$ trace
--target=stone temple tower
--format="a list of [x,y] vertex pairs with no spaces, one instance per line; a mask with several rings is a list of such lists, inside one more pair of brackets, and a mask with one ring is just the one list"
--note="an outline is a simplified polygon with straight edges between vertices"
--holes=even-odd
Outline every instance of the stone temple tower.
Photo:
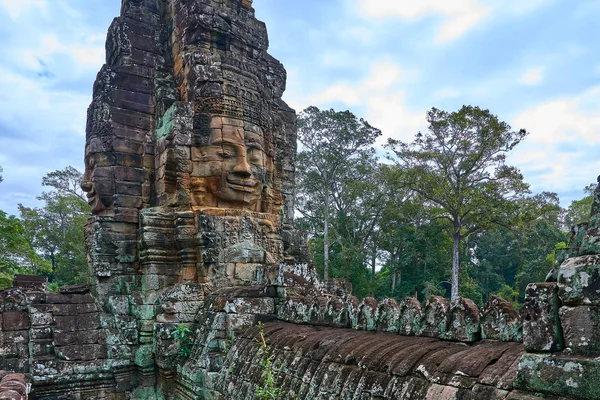
[[292,238],[294,163],[296,148],[295,112],[281,99],[285,86],[286,74],[282,65],[267,53],[268,41],[265,24],[255,19],[251,1],[124,0],[120,17],[114,20],[107,38],[107,60],[95,83],[93,100],[89,109],[85,155],[86,169],[83,185],[93,209],[89,238],[91,266],[98,294],[105,297],[117,294],[128,284],[137,285],[147,291],[157,290],[176,283],[189,282],[223,285],[253,281],[257,265],[276,264],[294,257]]
[[[106,63],[98,73],[88,114],[86,134],[84,187],[93,210],[87,231],[88,257],[93,292],[115,337],[109,338],[111,358],[136,360],[151,352],[156,322],[191,323],[203,303],[205,294],[218,288],[255,284],[284,263],[292,264],[306,260],[306,243],[293,231],[294,171],[296,148],[296,114],[282,99],[287,75],[281,63],[267,53],[268,41],[265,24],[255,18],[251,0],[123,0],[121,14],[110,26],[106,44]],[[135,361],[151,377],[153,367]]]

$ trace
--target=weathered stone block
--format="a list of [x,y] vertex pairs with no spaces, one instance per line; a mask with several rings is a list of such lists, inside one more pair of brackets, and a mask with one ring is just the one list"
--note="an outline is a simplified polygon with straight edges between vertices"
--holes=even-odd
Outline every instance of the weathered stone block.
[[600,377],[600,361],[593,359],[572,358],[567,356],[536,354],[524,354],[519,361],[518,372],[514,385],[518,389],[527,390],[535,393],[539,392],[562,396],[570,396],[567,398],[585,399],[594,400],[600,398],[600,390],[597,380],[589,377]]
[[242,314],[246,313],[251,314],[270,314],[275,312],[275,304],[273,298],[268,297],[266,298],[236,298],[228,300],[227,301],[224,307],[224,311],[228,313],[238,313]]
[[84,331],[97,329],[101,327],[100,319],[99,317],[99,313],[91,313],[87,314],[77,315],[77,329],[80,331]]
[[142,345],[136,350],[134,358],[135,365],[142,367],[151,367],[154,363],[154,349],[153,345]]
[[7,311],[3,313],[3,323],[2,330],[7,331],[17,331],[22,330],[29,329],[31,325],[28,313],[23,311]]
[[447,300],[439,296],[431,296],[427,301],[424,307],[421,321],[422,331],[419,335],[436,338],[445,338],[448,332],[450,319],[450,305]]
[[323,296],[313,297],[309,312],[308,320],[310,324],[319,325],[323,325],[325,317],[328,300],[328,298]]
[[600,307],[587,306],[569,307],[564,306],[560,308],[560,318],[564,334],[564,339],[567,352],[574,354],[589,356],[595,356],[600,354]]
[[385,297],[378,305],[377,318],[377,330],[386,332],[397,333],[399,329],[399,324],[401,313],[401,309],[396,300]]
[[560,267],[558,275],[559,291],[559,295],[562,301],[565,305],[574,306],[581,304],[595,305],[600,306],[600,255],[590,255],[570,258]]
[[368,330],[372,331],[376,330],[377,315],[378,303],[374,298],[368,297],[362,301],[358,307],[357,312],[353,316],[352,325],[353,329],[362,330]]
[[47,356],[54,354],[54,345],[52,339],[39,339],[30,341],[29,346],[29,352],[32,357]]
[[52,313],[44,312],[37,312],[32,309],[32,313],[31,311],[30,316],[31,325],[36,327],[41,326],[45,326],[53,324],[54,320],[53,319],[53,315]]
[[300,297],[295,298],[287,298],[282,304],[277,307],[277,313],[278,317],[282,320],[291,322],[300,323],[308,322],[309,318],[309,313],[312,302],[311,300]]
[[106,358],[106,349],[104,346],[97,344],[79,344],[77,345],[72,345],[57,347],[55,348],[55,352],[58,359],[68,361],[86,361],[104,358]]
[[115,315],[128,315],[130,312],[130,305],[132,302],[130,296],[110,296],[108,300],[108,306],[109,312]]
[[248,328],[254,326],[256,323],[256,314],[227,314],[227,329],[231,331],[239,331],[242,329]]
[[408,336],[417,335],[421,332],[421,323],[423,312],[420,302],[416,298],[406,297],[403,301],[401,306],[402,312],[399,323],[399,334]]
[[[77,305],[78,304],[53,304],[48,307],[48,311],[50,311],[56,316],[70,316],[78,314]],[[39,306],[35,308],[41,308]]]
[[335,296],[331,296],[327,304],[325,312],[323,316],[323,321],[325,325],[338,326],[336,327],[346,328],[351,327],[351,323],[346,305],[341,297]]
[[80,330],[73,332],[55,330],[54,334],[54,343],[58,346],[65,346],[79,344],[92,344],[99,343],[100,339],[100,330]]
[[56,316],[55,318],[56,330],[66,332],[74,332],[78,331],[77,316]]
[[17,344],[13,342],[0,342],[0,359],[7,358],[13,358],[18,356],[18,351]]
[[451,339],[466,342],[473,342],[479,340],[481,336],[480,317],[480,313],[478,308],[475,303],[471,300],[459,297],[458,300],[451,305],[450,314],[450,322],[448,336]]
[[53,328],[51,327],[40,327],[36,328],[31,328],[29,332],[30,332],[30,338],[33,339],[52,339],[53,337]]
[[559,315],[560,301],[558,297],[558,283],[540,283],[527,285],[525,301],[522,311],[523,319],[523,342],[526,350],[531,351],[556,351],[564,349],[564,343],[561,325]]
[[483,339],[492,339],[506,341],[522,341],[522,332],[523,326],[521,317],[511,303],[497,296],[492,295],[481,310],[480,325],[481,323],[481,334]]

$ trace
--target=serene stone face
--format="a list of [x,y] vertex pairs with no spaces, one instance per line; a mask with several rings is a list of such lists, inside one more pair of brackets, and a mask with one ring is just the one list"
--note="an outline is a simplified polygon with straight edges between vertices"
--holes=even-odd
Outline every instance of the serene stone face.
[[193,206],[214,206],[222,208],[246,209],[253,211],[267,211],[263,208],[269,201],[273,169],[272,145],[267,141],[261,128],[255,125],[233,118],[217,116],[211,116],[210,121],[210,134],[206,145],[197,147],[192,149],[193,170],[192,177]]
[[85,170],[81,186],[86,193],[88,201],[94,214],[96,214],[110,207],[113,202],[113,197],[115,193],[113,173],[113,167],[115,163],[114,157],[110,153],[95,149],[93,143],[86,145],[85,158]]

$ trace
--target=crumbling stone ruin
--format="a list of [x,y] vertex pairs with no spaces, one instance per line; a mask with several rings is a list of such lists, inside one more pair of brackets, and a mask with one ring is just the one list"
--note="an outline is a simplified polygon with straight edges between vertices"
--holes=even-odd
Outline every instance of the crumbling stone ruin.
[[531,284],[521,313],[502,298],[492,297],[481,310],[465,298],[451,305],[443,297],[430,297],[423,305],[416,299],[356,299],[345,281],[320,282],[307,257],[306,238],[293,229],[294,173],[296,147],[295,114],[282,100],[286,77],[284,67],[267,53],[268,43],[265,25],[255,18],[251,0],[123,0],[122,11],[108,30],[106,65],[99,71],[88,116],[84,184],[94,213],[86,229],[90,285],[63,287],[57,293],[47,292],[44,278],[17,276],[13,287],[0,293],[0,399],[254,399],[263,376],[259,321],[263,325],[273,361],[272,371],[285,398],[403,399],[600,399],[600,310],[600,189],[596,192],[592,220],[576,228],[570,247],[560,255],[561,265],[546,283]]

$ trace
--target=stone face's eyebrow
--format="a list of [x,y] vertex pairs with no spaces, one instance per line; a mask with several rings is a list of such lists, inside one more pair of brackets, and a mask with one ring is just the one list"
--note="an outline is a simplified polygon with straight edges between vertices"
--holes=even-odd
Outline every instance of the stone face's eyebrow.
[[210,142],[211,145],[221,145],[225,144],[234,145],[242,145],[242,143],[238,141],[233,140],[229,138],[227,138],[219,137]]
[[256,142],[247,142],[246,145],[247,147],[254,148],[260,150],[265,151],[263,147],[260,143]]

